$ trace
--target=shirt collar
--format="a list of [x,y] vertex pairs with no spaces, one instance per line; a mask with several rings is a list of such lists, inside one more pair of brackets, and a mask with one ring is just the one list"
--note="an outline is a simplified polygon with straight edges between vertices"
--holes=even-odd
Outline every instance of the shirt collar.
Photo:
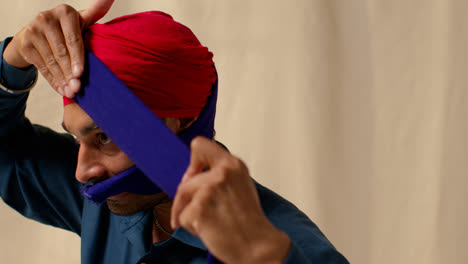
[[[148,250],[147,246],[148,244],[145,238],[150,237],[146,232],[151,232],[152,222],[152,218],[151,210],[142,211],[130,216],[115,216],[119,218],[120,222],[119,228],[121,233],[125,234],[131,242],[132,244],[137,245],[144,248]],[[172,239],[176,239],[183,243],[206,251],[207,249],[200,239],[182,228],[177,228],[172,235]]]
[[189,245],[206,251],[207,249],[206,247],[201,240],[184,229],[182,228],[177,228],[172,235],[172,237],[184,243]]

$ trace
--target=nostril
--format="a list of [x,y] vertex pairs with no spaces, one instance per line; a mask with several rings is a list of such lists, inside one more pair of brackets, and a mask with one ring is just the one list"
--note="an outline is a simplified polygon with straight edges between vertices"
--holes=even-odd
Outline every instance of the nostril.
[[97,183],[101,182],[109,178],[106,173],[97,174],[93,173],[85,173],[80,174],[77,172],[75,176],[78,181],[84,184],[89,184],[93,185]]
[[90,178],[92,179],[88,179],[87,184],[92,185],[96,184],[98,181],[96,178]]
[[89,182],[93,184],[93,185],[98,183],[104,181],[110,177],[104,176],[100,176],[102,177],[96,177],[91,179]]

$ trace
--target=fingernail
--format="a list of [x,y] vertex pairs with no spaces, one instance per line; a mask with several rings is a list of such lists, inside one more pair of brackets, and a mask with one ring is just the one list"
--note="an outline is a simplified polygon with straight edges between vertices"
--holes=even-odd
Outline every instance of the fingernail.
[[81,84],[80,80],[76,79],[72,79],[71,81],[70,79],[69,85],[70,89],[75,93],[77,93],[80,89]]
[[79,77],[81,75],[82,71],[82,67],[77,64],[76,63],[73,67],[73,74],[75,77]]
[[69,96],[70,92],[68,85],[67,87],[66,85],[63,89],[64,93],[64,97],[65,96],[69,98],[72,98]]

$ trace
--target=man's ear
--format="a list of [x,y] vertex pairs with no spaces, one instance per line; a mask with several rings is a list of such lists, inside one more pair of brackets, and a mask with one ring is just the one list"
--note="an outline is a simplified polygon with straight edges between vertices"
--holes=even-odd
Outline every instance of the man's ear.
[[166,118],[161,118],[161,119],[169,128],[173,133],[178,134],[187,129],[196,121],[198,117],[191,117],[177,118],[170,117]]
[[177,133],[177,134],[187,129],[196,121],[198,117],[186,117],[184,118],[178,118],[180,123],[179,130]]

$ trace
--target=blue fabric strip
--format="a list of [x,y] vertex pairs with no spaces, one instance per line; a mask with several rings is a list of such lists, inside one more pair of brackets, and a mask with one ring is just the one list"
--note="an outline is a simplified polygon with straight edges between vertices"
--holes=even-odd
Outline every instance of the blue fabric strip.
[[149,178],[145,176],[141,170],[140,170],[135,166],[105,181],[94,184],[86,184],[82,186],[81,194],[93,202],[99,204],[104,203],[107,198],[124,192],[122,190],[133,193],[148,195],[158,193],[162,191],[159,187],[152,182]]

